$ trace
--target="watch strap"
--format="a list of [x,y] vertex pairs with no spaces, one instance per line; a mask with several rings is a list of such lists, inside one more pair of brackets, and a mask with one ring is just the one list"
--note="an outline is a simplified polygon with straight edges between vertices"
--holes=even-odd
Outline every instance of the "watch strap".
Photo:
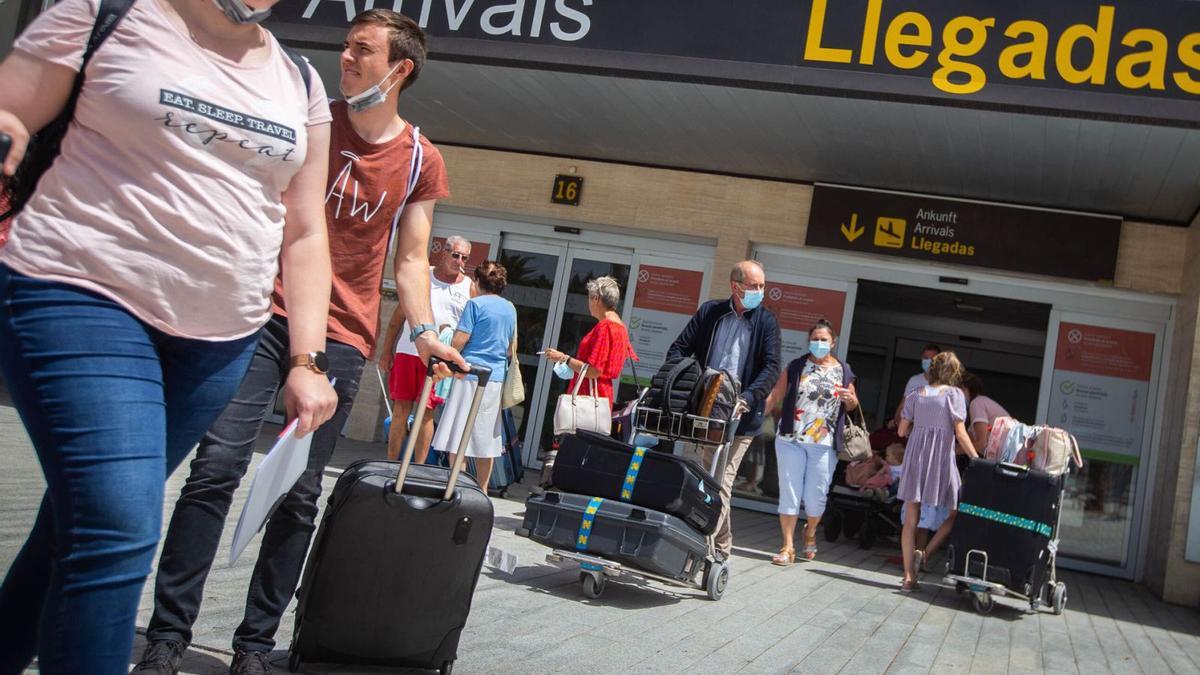
[[438,330],[435,325],[427,323],[422,323],[413,328],[409,335],[410,341],[415,343],[418,337],[425,332],[432,332],[437,336]]

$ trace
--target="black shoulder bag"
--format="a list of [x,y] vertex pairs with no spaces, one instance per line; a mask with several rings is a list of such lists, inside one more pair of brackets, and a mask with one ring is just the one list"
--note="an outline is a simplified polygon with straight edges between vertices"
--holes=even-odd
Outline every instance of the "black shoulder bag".
[[60,153],[61,142],[74,115],[77,103],[84,81],[86,68],[97,49],[113,32],[132,6],[134,0],[101,0],[99,10],[69,97],[61,112],[41,130],[31,136],[23,159],[14,175],[4,182],[9,210],[0,216],[0,221],[6,220],[20,211],[33,193],[39,180]]

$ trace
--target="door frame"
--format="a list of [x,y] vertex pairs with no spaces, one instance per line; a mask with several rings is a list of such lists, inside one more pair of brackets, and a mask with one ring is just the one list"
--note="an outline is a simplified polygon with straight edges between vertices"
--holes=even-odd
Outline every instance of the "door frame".
[[1149,546],[1149,521],[1153,467],[1157,459],[1157,447],[1161,440],[1161,414],[1166,394],[1166,380],[1163,361],[1169,356],[1170,331],[1167,325],[1143,320],[1126,319],[1053,308],[1048,326],[1036,424],[1048,424],[1050,400],[1060,327],[1063,322],[1074,323],[1153,334],[1155,341],[1145,418],[1141,441],[1141,453],[1138,459],[1136,479],[1131,487],[1139,498],[1135,500],[1130,520],[1132,528],[1124,546],[1122,563],[1117,565],[1070,559],[1070,568],[1082,571],[1129,578],[1141,578],[1145,556],[1140,554]]
[[[602,246],[596,244],[549,240],[541,237],[506,232],[500,234],[498,251],[508,248],[519,251],[527,251],[557,256],[556,276],[547,311],[547,320],[542,342],[545,346],[555,346],[562,327],[568,285],[557,280],[566,281],[574,261],[578,259],[629,265],[630,277],[634,275],[635,254],[633,250]],[[530,404],[524,439],[524,464],[533,469],[539,469],[542,464],[538,456],[538,445],[541,431],[547,411],[550,384],[554,375],[551,368],[545,367],[545,360],[539,359],[535,380],[531,389]],[[632,300],[625,303],[623,319],[627,319]]]
[[[1143,578],[1149,539],[1152,494],[1148,490],[1154,485],[1163,436],[1164,408],[1174,329],[1176,301],[1174,297],[1100,286],[1096,284],[962,267],[933,262],[909,262],[872,254],[845,253],[817,248],[797,248],[773,245],[756,245],[753,255],[767,267],[769,280],[773,269],[803,268],[807,276],[854,281],[862,279],[1043,303],[1052,306],[1052,317],[1063,314],[1103,317],[1114,326],[1132,325],[1156,335],[1156,364],[1150,389],[1154,416],[1147,426],[1150,442],[1144,446],[1141,462],[1146,469],[1138,480],[1139,497],[1134,511],[1131,555],[1120,568],[1063,558],[1064,567],[1138,580]],[[1048,383],[1044,372],[1037,409],[1043,412],[1048,404]],[[1047,333],[1047,350],[1051,347],[1058,324],[1052,321]],[[1053,366],[1052,358],[1043,361],[1043,368]]]

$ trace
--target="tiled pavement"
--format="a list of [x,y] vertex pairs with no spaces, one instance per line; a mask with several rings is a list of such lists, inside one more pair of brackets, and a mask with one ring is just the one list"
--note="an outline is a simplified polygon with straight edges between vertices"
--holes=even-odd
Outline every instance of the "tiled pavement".
[[[477,591],[456,669],[464,673],[635,672],[761,673],[791,671],[829,673],[1027,673],[1200,673],[1200,611],[1163,604],[1138,585],[1064,571],[1071,601],[1064,616],[1023,613],[1016,604],[1000,600],[990,616],[980,617],[953,591],[928,578],[923,591],[908,597],[898,594],[894,544],[884,541],[868,552],[848,543],[823,544],[817,562],[782,569],[768,564],[779,537],[775,518],[747,512],[735,512],[736,553],[728,593],[719,603],[706,600],[700,591],[672,590],[656,584],[611,583],[598,601],[581,598],[576,568],[545,563],[547,549],[514,535],[524,509],[518,496],[496,502],[494,545],[517,556],[519,566],[512,576],[486,568]],[[40,472],[14,410],[0,397],[0,569],[6,570],[30,527],[42,487]],[[202,674],[227,672],[230,633],[240,620],[248,578],[257,552],[257,539],[233,568],[218,562],[209,579],[207,593],[184,671]],[[381,453],[380,446],[343,441],[326,476],[326,491],[349,462]],[[169,479],[166,508],[170,509],[184,477],[180,471]],[[288,643],[294,617],[289,611],[278,634],[282,648]],[[148,584],[138,624],[145,627],[151,602]],[[395,671],[312,668],[308,672],[391,672]],[[286,653],[276,651],[277,670],[285,671]],[[219,557],[225,555],[233,529],[228,527]],[[245,497],[245,486],[238,492],[234,514]],[[274,430],[268,429],[261,440],[268,444]]]

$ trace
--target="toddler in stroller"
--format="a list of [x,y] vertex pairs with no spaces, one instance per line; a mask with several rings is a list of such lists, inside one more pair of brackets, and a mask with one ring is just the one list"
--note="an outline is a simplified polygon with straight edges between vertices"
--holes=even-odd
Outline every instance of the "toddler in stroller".
[[869,459],[853,463],[839,462],[835,471],[824,528],[826,541],[833,542],[843,535],[849,538],[857,537],[860,547],[870,550],[877,536],[895,536],[899,531],[900,504],[895,498],[900,466],[903,461],[903,445],[893,432],[884,429],[871,434],[871,444],[876,453]]

